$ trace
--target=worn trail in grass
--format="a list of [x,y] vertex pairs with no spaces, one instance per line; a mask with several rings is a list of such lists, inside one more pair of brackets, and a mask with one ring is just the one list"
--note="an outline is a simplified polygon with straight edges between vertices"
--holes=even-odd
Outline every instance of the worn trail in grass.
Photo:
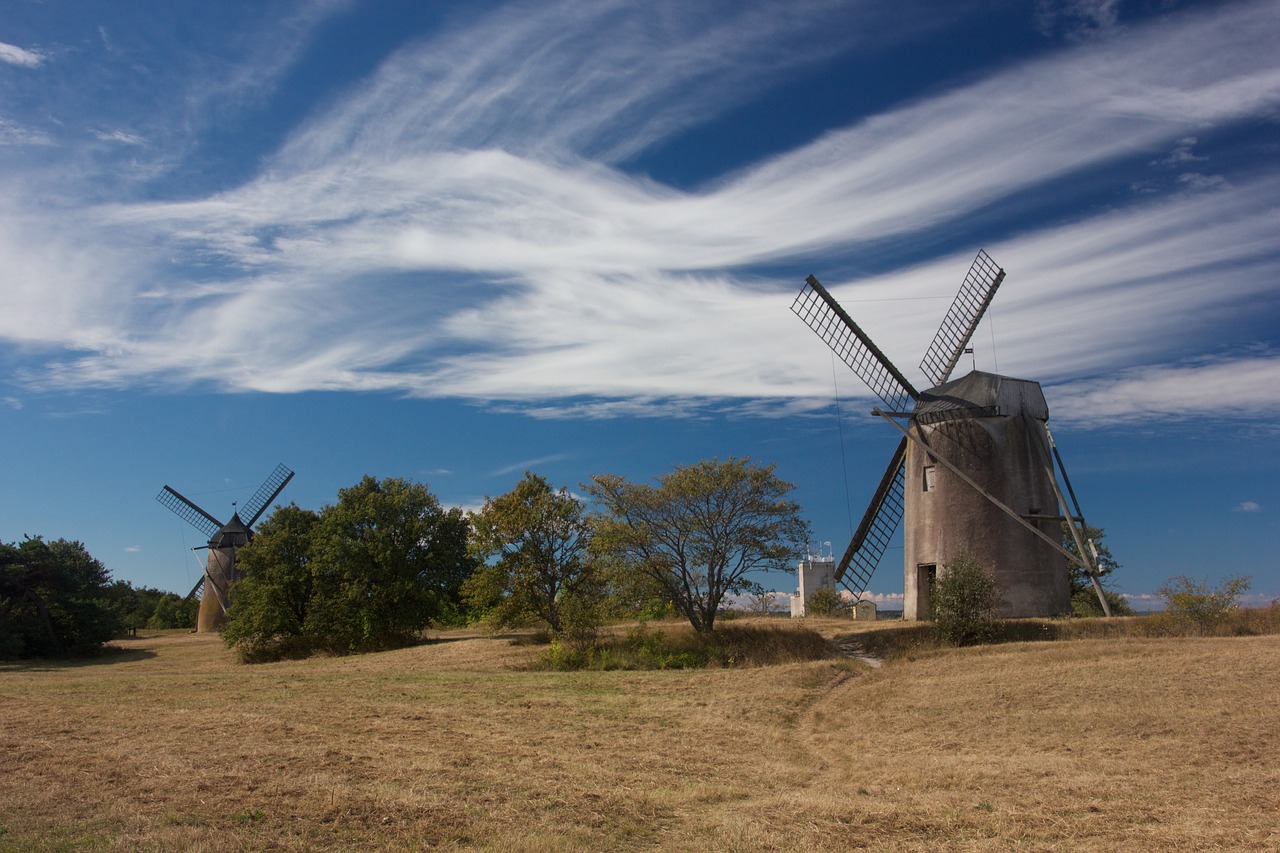
[[130,641],[111,663],[0,668],[0,849],[481,849],[504,850],[641,849],[928,849],[945,842],[962,848],[1145,847],[1275,847],[1280,719],[1280,638],[1096,641],[1017,645],[923,655],[872,671],[844,660],[703,671],[557,673],[520,670],[539,650],[475,636],[380,655],[238,666],[215,638],[181,635]]

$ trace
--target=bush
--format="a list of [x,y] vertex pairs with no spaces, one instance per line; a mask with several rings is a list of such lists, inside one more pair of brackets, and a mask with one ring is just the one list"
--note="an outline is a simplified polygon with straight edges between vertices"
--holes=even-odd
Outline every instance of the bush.
[[1205,635],[1214,634],[1231,612],[1236,610],[1239,597],[1250,588],[1251,578],[1247,576],[1231,576],[1226,578],[1215,588],[1210,587],[1207,582],[1197,581],[1183,575],[1170,577],[1156,593],[1166,599],[1167,605],[1165,612],[1152,618],[1158,627],[1167,627],[1162,623],[1172,623],[1167,626],[1173,633],[1179,633],[1178,627],[1191,627],[1195,632]]
[[556,670],[649,670],[768,665],[789,662],[825,659],[836,654],[828,642],[813,630],[743,625],[722,627],[711,632],[696,632],[687,628],[665,631],[640,624],[629,629],[624,635],[590,646],[575,645],[556,638],[539,658],[535,667]]
[[[1073,616],[1087,618],[1105,617],[1095,591],[1091,585],[1088,589],[1075,591],[1072,596],[1071,604]],[[1128,602],[1122,595],[1111,590],[1104,589],[1103,594],[1107,601],[1112,616],[1131,616],[1135,614]]]
[[807,615],[827,617],[842,615],[848,612],[848,607],[840,594],[836,589],[829,587],[821,587],[812,593],[807,602],[805,611]]
[[960,555],[944,566],[934,587],[931,602],[935,635],[942,644],[956,646],[974,645],[991,641],[995,634],[994,612],[998,598],[994,579],[971,555]]

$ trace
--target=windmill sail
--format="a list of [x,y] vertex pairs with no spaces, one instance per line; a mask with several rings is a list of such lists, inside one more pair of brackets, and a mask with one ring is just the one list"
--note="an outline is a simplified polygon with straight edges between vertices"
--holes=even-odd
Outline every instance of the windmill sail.
[[960,289],[919,366],[935,387],[947,381],[961,357],[1005,276],[1005,272],[984,252],[980,250],[962,284]]
[[246,526],[252,528],[265,509],[269,506],[285,487],[295,473],[283,464],[279,464],[272,473],[247,502],[243,508],[244,515],[243,519]]
[[792,311],[809,325],[819,336],[868,386],[893,412],[904,412],[919,395],[908,381],[815,278],[812,274],[792,304]]
[[170,487],[166,485],[157,496],[156,500],[203,533],[207,538],[212,539],[223,526],[221,522]]
[[868,587],[871,578],[904,515],[904,459],[907,442],[905,438],[900,441],[854,536],[836,569],[835,579],[856,596],[861,597]]

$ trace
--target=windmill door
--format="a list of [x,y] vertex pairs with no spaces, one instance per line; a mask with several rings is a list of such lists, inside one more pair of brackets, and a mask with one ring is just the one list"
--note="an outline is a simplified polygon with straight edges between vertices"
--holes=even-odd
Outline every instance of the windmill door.
[[922,564],[917,566],[916,579],[917,587],[916,592],[917,610],[916,618],[920,620],[931,620],[931,595],[933,586],[936,581],[937,569],[936,564]]

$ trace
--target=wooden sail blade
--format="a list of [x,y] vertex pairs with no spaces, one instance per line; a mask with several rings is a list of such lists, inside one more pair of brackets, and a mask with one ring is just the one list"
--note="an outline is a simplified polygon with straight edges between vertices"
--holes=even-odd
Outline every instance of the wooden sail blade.
[[867,590],[871,578],[900,523],[904,513],[904,461],[907,442],[905,438],[900,441],[852,539],[835,572],[835,580],[859,598]]
[[283,490],[295,473],[283,464],[279,464],[268,478],[250,498],[243,508],[243,513],[241,517],[247,527],[252,527],[265,510]]
[[867,385],[892,411],[905,411],[918,396],[911,384],[839,305],[814,276],[809,276],[804,287],[793,302],[792,309]]
[[936,386],[948,381],[1005,276],[1005,272],[984,252],[980,250],[919,366],[929,380]]
[[157,496],[156,500],[203,533],[206,537],[211,539],[223,526],[220,521],[170,487],[166,485]]

